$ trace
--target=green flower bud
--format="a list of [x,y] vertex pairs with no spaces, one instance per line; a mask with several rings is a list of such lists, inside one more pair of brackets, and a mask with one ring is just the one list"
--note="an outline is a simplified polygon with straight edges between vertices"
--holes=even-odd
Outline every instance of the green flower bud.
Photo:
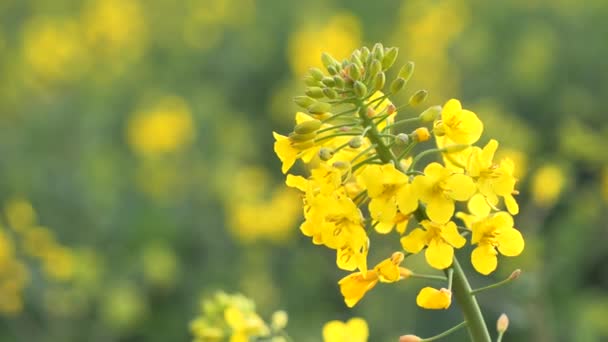
[[347,161],[337,161],[332,164],[333,168],[334,167],[341,170],[345,170],[349,168],[350,168],[350,163]]
[[335,99],[338,95],[336,91],[334,89],[330,88],[323,88],[323,92],[326,97],[330,99]]
[[381,73],[376,74],[373,81],[374,89],[375,91],[383,89],[385,85],[386,77],[384,73],[383,72],[379,72]]
[[440,120],[435,123],[433,131],[435,135],[440,137],[445,135],[446,131],[445,126],[441,120]]
[[398,145],[406,145],[409,143],[410,139],[408,134],[403,133],[399,133],[396,137],[395,139],[395,143]]
[[504,314],[501,314],[497,321],[497,332],[500,334],[504,334],[508,328],[509,324],[509,320],[507,315],[503,313]]
[[339,69],[336,65],[332,65],[327,68],[329,74],[332,75],[337,75],[339,73]]
[[288,316],[286,312],[282,310],[280,310],[273,313],[271,319],[271,325],[272,329],[276,331],[278,330],[282,330],[287,326],[288,320]]
[[322,79],[322,83],[328,87],[334,87],[336,82],[335,81],[333,77],[325,77]]
[[316,137],[316,133],[314,131],[311,133],[303,134],[299,134],[295,132],[290,133],[288,136],[289,140],[294,143],[299,143],[308,141],[313,139]]
[[321,160],[326,161],[330,160],[333,156],[334,155],[334,151],[331,149],[326,147],[322,147],[319,151],[319,156]]
[[307,108],[308,111],[313,114],[322,114],[328,112],[331,108],[331,104],[323,102],[316,102]]
[[415,67],[415,66],[414,62],[410,61],[403,65],[399,72],[399,77],[404,79],[407,83],[413,74]]
[[361,79],[362,74],[361,71],[360,67],[356,64],[355,63],[351,63],[348,67],[348,74],[351,79],[355,81]]
[[316,131],[320,128],[322,124],[321,121],[317,120],[309,120],[300,123],[295,126],[294,131],[297,134],[308,134],[312,133]]
[[365,97],[367,94],[367,88],[364,83],[360,81],[356,81],[354,84],[354,91],[356,96],[360,98]]
[[394,63],[397,57],[398,53],[398,49],[395,47],[391,47],[386,50],[384,57],[382,60],[382,66],[383,70],[386,70],[390,68]]
[[419,118],[421,122],[426,123],[434,121],[439,115],[441,113],[442,107],[437,105],[438,106],[433,106],[428,108],[419,115]]
[[408,102],[409,106],[416,106],[424,102],[426,99],[428,95],[428,91],[424,90],[418,90],[416,93],[411,96]]
[[402,90],[406,83],[406,80],[400,77],[394,80],[393,80],[390,86],[390,89],[393,94],[394,94]]
[[369,49],[369,48],[364,46],[364,47],[361,48],[361,55],[360,57],[362,61],[367,62],[371,53]]
[[363,140],[360,136],[356,136],[351,139],[348,144],[350,148],[358,148],[362,146]]
[[316,68],[310,68],[309,71],[310,74],[315,80],[320,81],[323,79],[324,75],[324,74],[320,69]]
[[322,88],[318,87],[308,87],[305,92],[306,95],[313,98],[321,98],[324,96]]
[[325,52],[323,52],[321,56],[321,60],[326,69],[328,69],[330,66],[339,65],[339,62],[329,54]]
[[314,140],[309,140],[303,142],[293,143],[291,146],[296,149],[301,150],[305,150],[315,146],[315,144]]
[[361,55],[359,50],[355,50],[351,55],[350,60],[351,62],[356,64],[361,67],[364,65],[360,57],[360,55]]
[[374,59],[371,63],[368,71],[370,75],[375,75],[381,72],[382,72],[382,65],[380,61]]
[[372,54],[374,59],[381,61],[383,60],[384,54],[384,48],[382,44],[380,43],[376,43],[372,49]]
[[307,96],[297,96],[293,98],[294,102],[299,106],[303,108],[307,108],[311,105],[317,101],[312,98]]
[[311,76],[305,76],[304,79],[304,83],[308,86],[317,86],[319,85],[319,81],[318,81]]
[[335,81],[335,86],[338,88],[344,88],[345,84],[345,82],[343,78],[341,76],[337,75],[333,77],[334,83]]
[[346,69],[350,63],[351,62],[347,59],[344,59],[341,64],[341,68],[344,69]]

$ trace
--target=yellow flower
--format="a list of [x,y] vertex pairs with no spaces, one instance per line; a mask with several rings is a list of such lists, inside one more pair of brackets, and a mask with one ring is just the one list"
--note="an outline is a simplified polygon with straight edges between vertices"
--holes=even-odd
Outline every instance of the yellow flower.
[[402,248],[411,253],[418,253],[426,246],[428,247],[425,252],[425,257],[430,266],[439,269],[444,269],[450,266],[453,260],[454,248],[459,248],[463,247],[466,241],[458,232],[456,224],[451,221],[444,224],[425,220],[420,223],[424,229],[420,228],[416,228],[409,234],[401,239]]
[[557,200],[563,189],[566,182],[563,170],[555,165],[548,164],[543,166],[536,171],[532,179],[531,188],[532,200],[538,205],[547,207],[553,205]]
[[369,335],[369,330],[366,321],[360,318],[352,318],[345,323],[336,320],[326,323],[323,328],[323,342],[367,342]]
[[254,312],[245,312],[234,306],[230,306],[224,312],[224,318],[226,322],[232,330],[232,335],[229,342],[248,342],[250,337],[267,335],[269,333],[268,328],[260,317]]
[[419,293],[416,299],[417,305],[423,308],[428,309],[446,309],[450,307],[451,301],[451,291],[447,289],[443,288],[439,290],[429,287],[424,287]]
[[430,219],[435,222],[444,223],[448,222],[452,216],[455,208],[454,201],[466,201],[475,193],[476,187],[471,177],[463,174],[455,173],[451,170],[437,163],[432,163],[427,165],[424,171],[424,175],[415,177],[412,184],[414,192],[423,202],[427,204],[426,212]]
[[485,196],[489,203],[493,206],[497,204],[499,196],[504,198],[508,211],[514,215],[518,213],[519,209],[518,205],[513,196],[515,189],[516,178],[513,176],[514,168],[513,162],[509,159],[503,159],[498,165],[493,162],[494,155],[498,147],[498,142],[493,139],[482,149],[478,147],[473,147],[468,161],[467,170],[470,176],[476,179],[478,188],[480,193]]
[[439,132],[456,144],[474,144],[480,137],[483,130],[483,124],[474,112],[468,110],[462,109],[461,103],[455,99],[450,99],[443,107],[441,115],[441,119],[435,122],[435,130]]
[[471,228],[472,231],[471,244],[477,244],[471,255],[471,261],[475,269],[481,274],[488,275],[496,269],[497,265],[497,256],[498,252],[505,256],[517,256],[524,250],[524,240],[521,233],[512,226],[514,225],[513,218],[506,212],[499,212],[486,218],[473,222]]
[[384,260],[378,264],[371,270],[364,274],[361,272],[355,272],[341,279],[338,283],[342,294],[348,307],[352,307],[358,303],[368,291],[372,289],[378,282],[392,283],[411,276],[411,271],[398,265],[405,259],[403,253],[395,252],[391,257]]
[[359,184],[367,190],[367,194],[371,199],[369,205],[369,209],[371,216],[377,223],[375,227],[376,231],[383,234],[389,233],[395,225],[400,233],[404,233],[409,218],[409,214],[416,210],[418,206],[418,200],[413,194],[411,185],[408,180],[408,176],[399,171],[391,164],[386,164],[382,165],[369,165],[365,169],[357,178]]

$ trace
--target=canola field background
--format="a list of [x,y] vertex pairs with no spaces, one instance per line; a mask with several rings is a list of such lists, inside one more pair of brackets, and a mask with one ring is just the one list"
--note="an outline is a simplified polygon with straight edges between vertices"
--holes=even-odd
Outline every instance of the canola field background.
[[[242,293],[256,301],[258,311],[266,317],[279,308],[289,312],[288,332],[297,341],[320,341],[322,324],[333,319],[365,318],[370,326],[370,341],[391,341],[410,331],[428,337],[460,320],[458,308],[433,313],[416,307],[414,297],[422,285],[414,282],[377,288],[352,310],[346,309],[336,283],[345,273],[337,269],[332,251],[311,244],[298,230],[302,217],[299,193],[286,187],[273,146],[272,131],[286,132],[293,128],[294,96],[303,94],[303,77],[310,66],[321,66],[320,55],[323,50],[344,59],[356,48],[378,42],[401,49],[397,64],[414,60],[417,70],[407,89],[429,89],[427,104],[440,104],[457,97],[485,123],[485,136],[500,140],[502,153],[515,160],[521,210],[515,225],[526,237],[526,249],[520,257],[502,260],[494,279],[504,279],[518,266],[524,271],[520,279],[502,289],[478,296],[490,325],[505,311],[512,322],[504,341],[599,341],[608,339],[608,225],[603,215],[608,208],[608,115],[605,100],[608,90],[608,2],[600,0],[578,2],[571,0],[462,1],[392,0],[365,1],[163,0],[2,0],[0,10],[0,341],[183,341],[191,339],[187,324],[200,312],[200,299],[219,290]],[[466,332],[460,332],[453,340],[465,340]]]

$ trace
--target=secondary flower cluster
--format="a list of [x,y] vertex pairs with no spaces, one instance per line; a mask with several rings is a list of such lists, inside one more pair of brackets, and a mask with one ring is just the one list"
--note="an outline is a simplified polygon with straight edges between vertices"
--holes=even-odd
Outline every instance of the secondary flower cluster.
[[[458,100],[452,98],[442,106],[432,106],[413,117],[400,119],[399,114],[424,102],[428,93],[422,89],[413,94],[405,105],[397,107],[388,99],[404,88],[413,73],[414,65],[411,61],[404,65],[385,90],[386,72],[397,59],[397,49],[376,44],[372,50],[365,47],[354,52],[349,59],[339,62],[326,53],[321,56],[326,72],[313,67],[304,79],[308,86],[305,96],[297,96],[294,101],[306,111],[296,113],[294,130],[286,136],[274,133],[275,141],[274,150],[281,161],[283,173],[288,173],[298,159],[308,164],[309,176],[286,175],[286,185],[300,190],[303,195],[305,220],[300,227],[303,234],[312,238],[313,243],[335,250],[337,265],[340,269],[353,272],[338,282],[347,305],[352,308],[378,282],[389,283],[420,275],[407,268],[400,266],[406,256],[424,251],[427,263],[437,270],[448,270],[453,264],[454,250],[462,248],[468,240],[474,247],[470,261],[479,273],[486,275],[497,269],[497,255],[516,256],[522,252],[525,243],[521,234],[515,227],[512,216],[518,213],[513,162],[509,159],[493,160],[499,143],[492,139],[482,148],[473,145],[480,139],[484,126],[476,114],[463,108]],[[397,251],[371,268],[367,266],[370,241],[374,234],[397,234],[403,251]],[[427,287],[418,294],[417,305],[431,309],[447,308],[451,301],[451,288],[439,289]],[[443,162],[432,162],[419,169],[421,159],[434,153]],[[437,145],[420,149],[433,134]],[[396,129],[410,125],[409,133],[398,133]],[[457,204],[462,202],[467,211],[457,211]]]

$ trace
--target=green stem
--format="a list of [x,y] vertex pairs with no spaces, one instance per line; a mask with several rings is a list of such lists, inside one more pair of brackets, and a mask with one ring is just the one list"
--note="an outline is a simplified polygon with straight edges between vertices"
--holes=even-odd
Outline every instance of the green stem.
[[482,313],[475,297],[471,292],[471,288],[465,274],[457,260],[454,256],[452,270],[453,268],[453,294],[464,315],[469,333],[472,342],[491,342],[491,338],[484,320]]
[[432,280],[444,281],[449,280],[444,276],[433,275],[421,274],[413,273],[409,276],[412,278],[416,278]]
[[386,129],[402,125],[412,123],[420,122],[420,119],[417,117],[413,118],[411,118],[399,120],[391,124],[386,126],[385,129]]
[[429,338],[422,339],[422,341],[420,342],[429,342],[434,341],[447,336],[463,327],[467,325],[467,321],[463,321],[457,325],[445,331],[444,332]]
[[475,295],[486,290],[488,290],[502,286],[510,282],[515,279],[511,274],[509,277],[503,280],[493,284],[487,286],[472,290],[470,294]]

